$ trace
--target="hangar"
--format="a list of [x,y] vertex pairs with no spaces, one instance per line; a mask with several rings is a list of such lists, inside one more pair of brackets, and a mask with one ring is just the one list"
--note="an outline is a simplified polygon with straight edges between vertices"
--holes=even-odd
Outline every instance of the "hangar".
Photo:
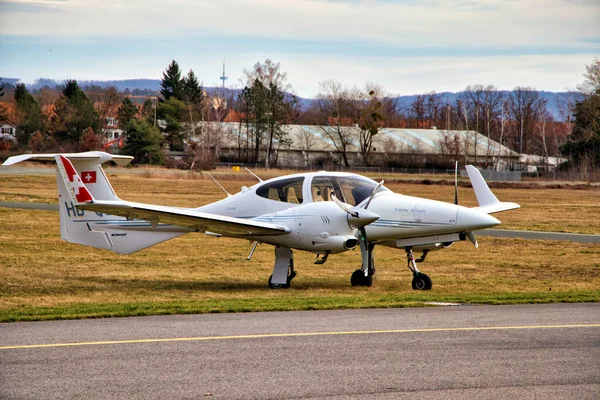
[[[273,146],[274,163],[291,167],[323,167],[330,168],[343,165],[339,135],[347,138],[346,154],[351,167],[367,166],[386,167],[442,167],[453,164],[454,160],[490,167],[500,170],[508,169],[519,160],[519,154],[505,146],[475,131],[457,130],[384,128],[374,135],[370,152],[366,163],[361,152],[359,127],[341,127],[339,134],[336,126],[298,125],[285,125],[282,129],[285,133],[281,140],[276,140]],[[220,123],[219,128],[222,133],[218,152],[222,161],[237,161],[247,150],[246,143],[246,129],[241,123]],[[263,145],[261,158],[264,162],[265,153]],[[250,151],[254,148],[250,142]]]

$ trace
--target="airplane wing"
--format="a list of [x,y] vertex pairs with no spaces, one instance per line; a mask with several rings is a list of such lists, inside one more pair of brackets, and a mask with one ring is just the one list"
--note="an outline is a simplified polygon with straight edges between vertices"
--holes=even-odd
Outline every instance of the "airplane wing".
[[199,212],[191,209],[164,206],[124,201],[119,199],[115,200],[96,200],[84,184],[74,167],[67,157],[63,155],[55,155],[57,166],[71,200],[78,209],[124,217],[130,220],[136,219],[149,221],[153,227],[157,227],[159,223],[178,226],[201,232],[209,232],[226,236],[241,237],[285,234],[291,231],[288,227],[284,226],[244,219]]
[[179,226],[201,232],[209,232],[234,237],[278,235],[289,233],[290,229],[285,226],[231,217],[199,212],[189,209],[130,202],[124,201],[99,201],[93,200],[89,202],[76,204],[79,209],[125,217],[130,220],[136,219],[149,221],[154,227],[160,223]]

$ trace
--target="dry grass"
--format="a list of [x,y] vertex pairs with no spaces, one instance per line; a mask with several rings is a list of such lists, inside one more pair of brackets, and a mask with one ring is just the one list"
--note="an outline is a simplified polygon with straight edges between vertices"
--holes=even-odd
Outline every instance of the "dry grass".
[[[313,254],[295,252],[299,275],[289,291],[273,291],[266,289],[266,281],[273,267],[272,246],[259,246],[252,261],[244,261],[251,246],[244,241],[190,234],[128,256],[66,243],[60,240],[58,214],[54,212],[0,208],[0,320],[12,320],[185,312],[213,312],[293,309],[405,306],[422,304],[426,301],[448,301],[496,303],[600,300],[600,246],[559,242],[480,238],[480,249],[476,250],[468,243],[459,243],[448,250],[431,253],[421,268],[433,278],[435,288],[429,292],[414,292],[410,286],[411,277],[402,251],[380,247],[376,248],[377,276],[372,288],[352,288],[349,284],[350,273],[360,265],[358,250],[331,257],[325,265],[313,265]],[[593,218],[598,191],[555,189],[496,189],[499,199],[521,203],[522,209],[500,214],[505,227],[515,228],[600,233],[600,222]],[[210,179],[150,179],[128,174],[108,173],[118,195],[129,200],[183,206],[201,205],[224,197],[221,191]],[[55,181],[53,176],[1,176],[0,201],[28,201],[56,203]],[[444,200],[452,200],[452,186],[390,184],[391,189],[402,193]],[[255,183],[253,179],[221,181],[230,193]],[[476,205],[471,189],[460,188],[461,204]]]

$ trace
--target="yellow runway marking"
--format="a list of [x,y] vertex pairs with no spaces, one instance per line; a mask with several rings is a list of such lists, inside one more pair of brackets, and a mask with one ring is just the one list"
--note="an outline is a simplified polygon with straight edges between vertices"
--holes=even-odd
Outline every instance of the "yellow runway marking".
[[138,339],[106,341],[63,343],[0,346],[0,350],[17,349],[30,349],[64,347],[127,344],[154,343],[173,342],[200,341],[219,340],[273,338],[293,337],[328,336],[355,335],[400,333],[417,333],[440,332],[465,331],[483,331],[516,330],[551,329],[578,328],[595,328],[600,327],[600,324],[576,324],[572,325],[507,326],[489,327],[473,327],[439,328],[405,329],[391,330],[375,330],[357,331],[325,332],[287,333],[259,334],[220,336],[215,336],[175,338]]

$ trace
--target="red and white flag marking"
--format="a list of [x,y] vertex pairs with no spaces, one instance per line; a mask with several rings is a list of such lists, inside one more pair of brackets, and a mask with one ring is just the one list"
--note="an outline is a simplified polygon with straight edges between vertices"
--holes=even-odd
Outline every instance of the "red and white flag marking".
[[[71,162],[66,157],[59,155],[55,157],[56,161],[66,187],[71,197],[74,202],[81,203],[94,200],[93,198],[88,190],[82,182]],[[95,174],[94,179],[95,181]]]
[[96,183],[96,179],[97,175],[96,176],[96,171],[82,171],[80,175],[84,183],[85,184]]

